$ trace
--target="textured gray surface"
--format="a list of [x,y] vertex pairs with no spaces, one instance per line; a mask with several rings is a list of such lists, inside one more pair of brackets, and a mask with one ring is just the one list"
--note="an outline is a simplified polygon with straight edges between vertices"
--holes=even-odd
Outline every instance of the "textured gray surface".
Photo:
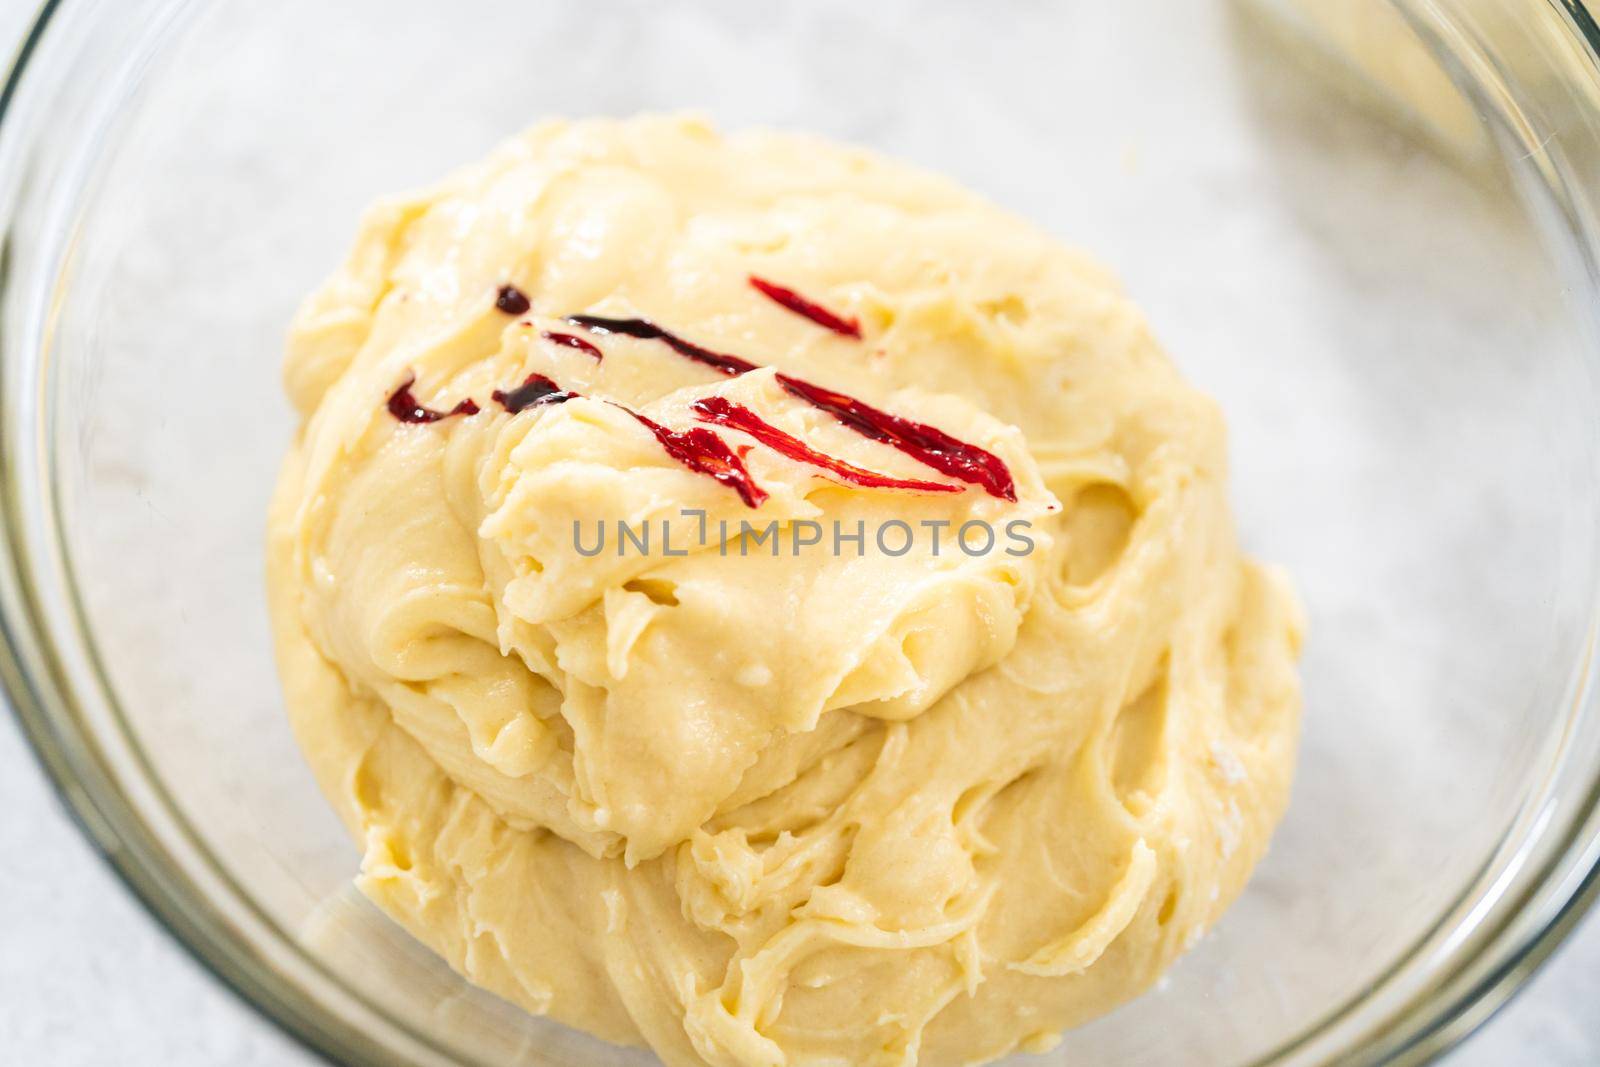
[[[316,1062],[220,987],[144,914],[70,823],[10,722],[0,723],[0,855],[8,858],[0,866],[0,1063],[45,1067],[76,1065],[302,1064]],[[1592,1006],[1600,1001],[1600,923],[1590,921],[1516,1003],[1449,1061],[1454,1065],[1545,1064],[1560,1067],[1600,1062],[1600,1020]],[[7,48],[25,17],[26,0],[0,0],[0,49]]]

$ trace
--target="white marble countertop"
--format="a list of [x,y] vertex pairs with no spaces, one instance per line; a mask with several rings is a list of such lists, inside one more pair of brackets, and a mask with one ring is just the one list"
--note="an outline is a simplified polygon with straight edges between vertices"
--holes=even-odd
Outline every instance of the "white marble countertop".
[[[0,1063],[44,1067],[115,1064],[126,1067],[228,1064],[232,1067],[310,1064],[320,1062],[222,987],[146,914],[77,831],[40,770],[7,709],[0,705],[0,854],[9,861],[0,865]],[[1567,1067],[1600,1063],[1600,920],[1592,917],[1513,1004],[1446,1060],[1454,1067],[1520,1064]],[[23,0],[0,0],[0,54],[8,53],[32,7]]]

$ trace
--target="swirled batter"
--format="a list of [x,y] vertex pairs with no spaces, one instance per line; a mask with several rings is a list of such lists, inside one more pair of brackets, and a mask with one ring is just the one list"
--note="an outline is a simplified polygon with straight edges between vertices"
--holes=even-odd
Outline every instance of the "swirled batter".
[[[1286,802],[1296,739],[1298,615],[1284,579],[1239,555],[1227,502],[1224,422],[1212,403],[1181,381],[1116,283],[1097,264],[948,182],[851,148],[773,132],[724,137],[694,119],[543,124],[431,190],[374,206],[344,267],[305,304],[292,330],[286,379],[303,424],[283,469],[270,520],[270,590],[280,664],[295,730],[323,787],[361,846],[361,890],[476,984],[611,1041],[647,1045],[669,1064],[950,1064],[1036,1047],[1142,991],[1218,917],[1244,884]],[[651,551],[594,538],[620,521],[655,532]],[[988,551],[953,541],[960,529],[1000,533]],[[782,550],[739,531],[775,523]]]

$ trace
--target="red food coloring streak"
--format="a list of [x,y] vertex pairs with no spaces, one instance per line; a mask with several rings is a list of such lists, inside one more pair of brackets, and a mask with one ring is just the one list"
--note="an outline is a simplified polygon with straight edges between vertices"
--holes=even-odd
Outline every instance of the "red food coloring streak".
[[871,488],[896,489],[949,493],[961,492],[961,487],[954,484],[899,478],[863,469],[839,459],[816,451],[799,439],[765,421],[754,412],[723,397],[707,397],[693,403],[692,410],[704,421],[744,432],[775,451],[793,460],[826,470],[846,482]]
[[735,490],[748,507],[757,508],[769,495],[754,481],[742,460],[721,437],[707,429],[696,427],[681,431],[672,430],[637,412],[624,408],[651,431],[667,453],[690,470],[706,475]]
[[[780,373],[776,378],[789,393],[829,413],[850,428],[871,439],[885,443],[929,467],[983,489],[991,495],[1014,503],[1017,499],[1013,477],[1003,460],[986,450],[944,433],[937,428],[879,410],[853,397]],[[680,354],[732,377],[758,369],[758,365],[733,355],[714,352],[689,342],[646,319],[617,319],[578,314],[566,320],[589,330],[664,342]]]
[[[757,508],[769,495],[756,484],[738,455],[715,433],[698,427],[683,431],[672,430],[621,404],[616,404],[651,431],[668,455],[692,471],[706,475],[736,491],[747,506]],[[521,385],[510,391],[495,390],[492,395],[509,413],[516,414],[530,407],[564,403],[581,395],[564,389],[547,376],[535,373],[528,376]],[[438,413],[429,413],[433,416],[414,421],[437,421]]]
[[591,356],[597,361],[603,360],[603,351],[596,346],[583,338],[573,334],[560,332],[544,332],[542,335],[544,339],[556,344],[579,350]]
[[496,309],[510,316],[517,316],[526,313],[532,305],[529,298],[521,291],[514,286],[507,284],[499,287],[494,305]]
[[471,398],[465,398],[449,411],[438,411],[419,404],[410,389],[415,383],[415,375],[411,374],[388,398],[387,407],[390,414],[399,421],[406,423],[421,424],[438,422],[443,419],[458,415],[476,415],[480,409]]
[[509,391],[493,390],[492,398],[513,415],[530,407],[562,403],[575,398],[578,394],[563,390],[551,379],[543,375],[535,373],[528,376],[521,385]]
[[684,339],[646,319],[638,318],[627,319],[585,315],[568,316],[567,321],[592,332],[623,335],[640,339],[661,341],[683,356],[710,367],[727,376],[732,377],[758,369],[758,365],[733,355],[714,352]]
[[776,380],[791,394],[831,414],[844,424],[862,435],[889,445],[925,465],[963,481],[980,486],[991,495],[1012,502],[1017,500],[1013,478],[1003,460],[984,449],[951,436],[934,427],[877,409],[849,395],[826,389],[809,382],[779,373]]
[[753,275],[748,276],[750,285],[772,300],[786,309],[836,333],[859,340],[862,336],[859,320],[855,318],[847,319],[810,300],[791,289]]

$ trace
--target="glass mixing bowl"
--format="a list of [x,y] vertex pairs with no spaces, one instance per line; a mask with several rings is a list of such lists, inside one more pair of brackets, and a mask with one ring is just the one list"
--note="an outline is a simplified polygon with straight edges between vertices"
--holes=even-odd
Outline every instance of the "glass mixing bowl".
[[0,675],[33,741],[84,827],[156,916],[239,992],[313,1047],[351,1063],[588,1064],[649,1061],[520,1013],[464,984],[347,889],[358,859],[295,751],[280,704],[262,599],[263,518],[275,468],[294,427],[277,383],[281,338],[297,299],[337,263],[366,200],[435,177],[539,116],[700,108],[725,125],[787,125],[860,142],[947,173],[1105,258],[1122,274],[1188,377],[1218,397],[1231,419],[1234,493],[1246,548],[1293,571],[1309,608],[1303,751],[1293,807],[1244,898],[1156,991],[1076,1033],[1043,1062],[1123,1065],[1366,1062],[1426,1059],[1486,1017],[1549,951],[1595,892],[1600,726],[1591,679],[1600,557],[1595,206],[1581,179],[1600,174],[1600,92],[1593,22],[1571,0],[1207,2],[831,0],[803,4],[344,0],[343,4],[68,0],[48,5],[5,92],[0,130],[0,210],[4,223],[0,404]]

